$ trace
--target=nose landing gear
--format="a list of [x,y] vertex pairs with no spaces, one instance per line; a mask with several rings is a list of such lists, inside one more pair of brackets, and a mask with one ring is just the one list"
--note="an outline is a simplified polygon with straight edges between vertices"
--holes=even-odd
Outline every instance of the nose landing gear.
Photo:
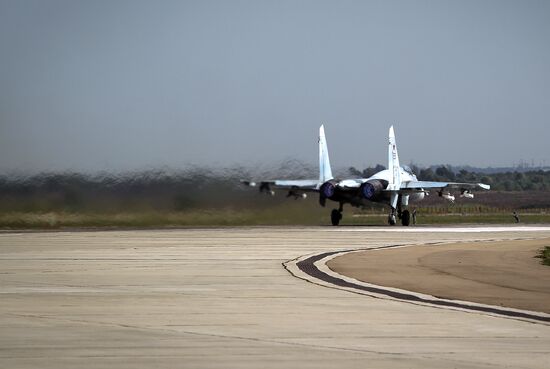
[[393,213],[388,216],[388,224],[393,226],[394,225],[396,224],[396,217],[394,213]]

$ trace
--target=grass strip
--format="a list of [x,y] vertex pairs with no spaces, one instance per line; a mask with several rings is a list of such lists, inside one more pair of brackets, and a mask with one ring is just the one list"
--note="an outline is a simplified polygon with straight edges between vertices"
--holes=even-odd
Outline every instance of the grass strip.
[[[73,228],[153,228],[227,226],[286,225],[317,225],[322,226],[330,224],[329,213],[324,209],[301,209],[297,207],[293,209],[287,209],[282,207],[262,210],[241,210],[229,209],[195,210],[179,212],[169,212],[153,211],[113,213],[35,212],[20,212],[0,213],[0,229],[50,229]],[[419,214],[417,219],[418,225],[463,224],[514,224],[513,217],[507,214],[490,214]],[[387,224],[387,214],[359,214],[345,213],[341,225],[376,225],[383,226]],[[550,224],[550,214],[521,214],[521,224]]]
[[544,248],[539,251],[539,254],[535,257],[541,259],[541,264],[550,266],[550,246],[545,246]]

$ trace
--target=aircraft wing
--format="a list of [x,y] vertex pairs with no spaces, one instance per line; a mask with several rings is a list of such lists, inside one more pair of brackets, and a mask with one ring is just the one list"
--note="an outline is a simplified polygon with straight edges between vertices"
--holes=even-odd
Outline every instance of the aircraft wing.
[[250,181],[240,181],[245,185],[252,187],[259,186],[260,192],[266,191],[270,191],[273,189],[281,189],[298,190],[306,192],[318,191],[320,185],[318,180],[270,180],[266,181],[261,181],[257,183]]
[[480,189],[489,190],[491,186],[486,184],[480,183],[466,183],[446,182],[424,181],[410,181],[408,182],[402,182],[400,189],[403,190],[409,189],[410,190],[440,189],[452,189],[469,190]]

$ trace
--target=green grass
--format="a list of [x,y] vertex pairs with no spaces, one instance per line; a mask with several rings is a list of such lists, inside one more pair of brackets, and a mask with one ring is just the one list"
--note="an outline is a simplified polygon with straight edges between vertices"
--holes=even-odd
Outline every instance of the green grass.
[[[306,204],[297,202],[258,210],[242,209],[226,209],[192,210],[172,212],[148,210],[140,211],[95,213],[91,212],[70,212],[66,211],[46,212],[14,212],[0,213],[0,229],[51,229],[74,228],[152,228],[228,226],[283,225],[330,225],[330,208],[322,208],[315,204]],[[417,225],[458,224],[514,224],[514,219],[509,213],[490,213],[456,214],[452,213],[440,214],[425,214],[419,211],[417,219]],[[359,213],[355,214],[350,209],[346,209],[341,225],[378,225],[383,226],[387,224],[387,216],[386,212]],[[521,224],[550,224],[550,214],[541,213],[520,214]]]
[[536,256],[536,257],[541,259],[541,264],[550,266],[550,246],[546,246],[545,248],[539,251],[539,255]]
[[275,225],[315,225],[329,223],[328,215],[318,207],[302,206],[298,203],[294,203],[289,206],[275,206],[259,210],[243,209],[212,209],[177,211],[159,211],[151,210],[120,212],[76,212],[64,211],[42,212],[10,212],[0,213],[0,229],[49,229],[72,228],[145,228],[174,227],[232,226]]

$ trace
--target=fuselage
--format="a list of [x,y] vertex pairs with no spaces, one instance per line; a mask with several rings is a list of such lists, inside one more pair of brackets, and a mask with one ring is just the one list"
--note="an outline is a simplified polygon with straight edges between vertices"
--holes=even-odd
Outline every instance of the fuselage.
[[[337,202],[344,202],[356,207],[370,206],[368,205],[373,202],[389,204],[391,195],[391,191],[382,191],[377,197],[370,199],[366,199],[358,190],[356,193],[348,192],[338,192],[330,199]],[[374,180],[378,180],[386,186],[390,181],[392,174],[390,170],[386,169],[376,173],[369,178],[357,179],[352,179],[341,181],[340,183],[345,186],[346,182],[350,183],[364,183]],[[424,192],[415,192],[407,195],[400,195],[400,205],[406,206],[411,202],[417,202],[422,200],[425,196]],[[413,181],[417,181],[416,175],[407,167],[400,167],[400,174],[402,183]]]

